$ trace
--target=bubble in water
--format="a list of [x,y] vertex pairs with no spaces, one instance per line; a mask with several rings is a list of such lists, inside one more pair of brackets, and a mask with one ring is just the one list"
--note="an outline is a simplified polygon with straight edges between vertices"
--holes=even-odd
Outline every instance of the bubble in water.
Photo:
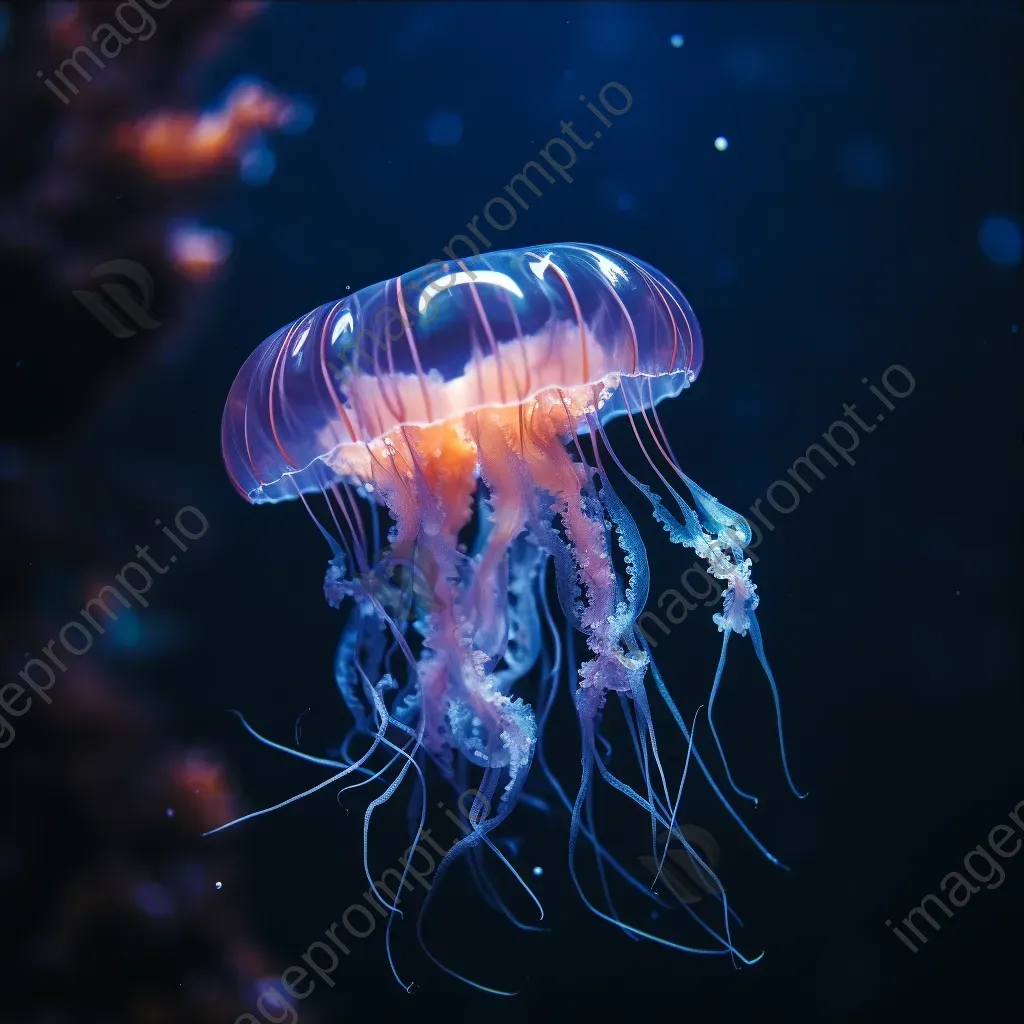
[[1024,242],[1020,227],[1015,221],[1007,217],[992,216],[985,219],[981,225],[978,234],[979,245],[985,255],[992,263],[1002,266],[1015,266],[1021,263]]

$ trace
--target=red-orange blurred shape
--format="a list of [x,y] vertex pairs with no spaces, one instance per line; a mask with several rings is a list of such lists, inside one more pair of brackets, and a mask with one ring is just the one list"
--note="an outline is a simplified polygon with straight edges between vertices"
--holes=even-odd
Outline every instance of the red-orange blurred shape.
[[220,109],[204,112],[157,111],[134,123],[121,126],[117,134],[117,145],[156,179],[168,181],[196,179],[221,170],[233,169],[245,152],[267,131],[286,130],[295,126],[304,116],[301,106],[287,97],[258,82],[244,82],[229,92]]
[[231,249],[230,235],[223,231],[190,225],[177,228],[171,232],[168,249],[170,257],[175,267],[188,279],[199,282],[209,281],[220,269],[226,261]]
[[189,801],[190,806],[184,809],[188,820],[196,822],[202,831],[207,831],[237,817],[234,798],[223,766],[203,752],[194,750],[188,752],[172,765],[172,775],[177,786],[180,798]]

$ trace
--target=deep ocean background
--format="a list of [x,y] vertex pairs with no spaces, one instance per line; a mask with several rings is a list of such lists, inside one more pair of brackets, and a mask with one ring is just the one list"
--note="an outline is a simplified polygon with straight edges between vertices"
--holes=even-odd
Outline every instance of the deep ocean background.
[[[231,266],[187,352],[86,424],[75,501],[106,503],[126,553],[159,535],[132,492],[160,493],[168,515],[187,503],[205,512],[210,531],[155,590],[135,642],[103,656],[134,661],[172,736],[226,756],[243,811],[268,805],[320,780],[324,774],[256,744],[226,710],[240,708],[258,730],[289,744],[300,713],[303,749],[321,754],[348,726],[330,671],[342,618],[322,600],[326,547],[298,504],[251,508],[229,486],[218,452],[221,407],[236,370],[261,339],[314,306],[431,260],[570,119],[581,135],[595,126],[585,106],[609,80],[626,86],[634,102],[575,163],[503,233],[488,231],[497,248],[583,240],[621,248],[664,270],[690,298],[705,335],[705,366],[694,387],[661,410],[685,472],[728,505],[745,512],[851,404],[877,427],[788,514],[771,513],[755,570],[764,638],[782,694],[791,767],[809,799],[794,799],[781,776],[771,699],[747,641],[737,641],[716,716],[736,774],[762,797],[744,816],[791,871],[774,869],[698,783],[683,818],[713,833],[721,849],[719,870],[745,926],[733,935],[758,965],[737,972],[726,957],[690,957],[630,938],[585,910],[566,868],[567,813],[520,809],[501,834],[522,839],[516,862],[536,884],[551,932],[523,934],[477,899],[462,870],[445,880],[427,920],[432,949],[474,979],[522,991],[512,1000],[476,993],[447,979],[420,954],[410,920],[395,923],[395,953],[412,998],[393,981],[378,927],[297,1010],[299,1020],[652,1018],[871,1021],[895,1013],[936,1021],[1018,1007],[1024,853],[1005,861],[1005,883],[975,895],[915,954],[890,933],[886,919],[898,921],[1024,800],[1020,682],[1021,424],[1022,12],[1013,4],[286,4],[267,11],[230,53],[204,71],[211,100],[243,69],[313,101],[317,119],[306,134],[279,147],[272,178],[203,211],[234,236]],[[234,848],[247,920],[286,968],[367,889],[361,862],[362,789],[340,806],[326,793],[208,841]],[[706,699],[719,649],[710,610],[700,609],[659,642],[656,655],[688,715]],[[603,785],[597,816],[624,862],[649,852],[649,820]],[[570,793],[579,781],[579,736],[564,693],[547,742]],[[693,560],[644,517],[655,600]],[[678,912],[651,922],[647,903],[624,894],[618,908],[626,920],[699,945],[702,935]],[[377,873],[397,862],[405,837],[396,802],[374,830],[370,856]],[[912,373],[916,387],[887,414],[868,390],[895,363]],[[671,729],[659,724],[678,778],[682,749]],[[617,765],[628,774],[632,757],[613,726]],[[518,913],[533,922],[529,901],[502,882]],[[706,722],[697,734],[713,764]]]

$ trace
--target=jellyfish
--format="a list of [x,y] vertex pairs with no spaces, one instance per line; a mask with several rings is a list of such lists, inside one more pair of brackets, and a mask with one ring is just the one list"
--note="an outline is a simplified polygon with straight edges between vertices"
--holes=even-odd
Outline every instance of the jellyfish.
[[[702,337],[692,309],[678,287],[661,272],[632,256],[598,245],[558,244],[438,261],[319,307],[266,339],[245,362],[228,395],[222,423],[223,458],[236,489],[251,504],[301,501],[330,549],[323,591],[332,607],[347,609],[334,666],[337,687],[355,722],[331,758],[317,757],[250,732],[273,747],[335,770],[326,781],[282,803],[237,820],[264,814],[331,785],[387,784],[364,815],[364,868],[379,901],[389,909],[386,949],[396,979],[405,984],[391,953],[391,930],[400,902],[377,891],[365,856],[371,816],[410,777],[409,834],[419,837],[434,784],[460,792],[476,777],[466,833],[444,854],[418,915],[417,935],[431,959],[450,974],[486,992],[511,993],[473,980],[441,962],[423,940],[422,919],[451,863],[465,855],[485,900],[520,927],[533,929],[507,905],[488,873],[497,862],[544,912],[536,895],[492,834],[521,803],[552,809],[527,787],[534,766],[569,816],[568,861],[573,882],[589,910],[632,937],[695,953],[730,954],[736,963],[752,963],[732,939],[737,918],[716,875],[680,830],[678,813],[688,772],[699,772],[759,851],[783,868],[736,812],[733,798],[756,799],[734,782],[712,717],[732,634],[750,637],[773,694],[785,777],[796,793],[785,756],[778,694],[755,614],[759,598],[744,549],[752,539],[749,524],[683,473],[656,408],[690,387],[702,366]],[[685,721],[637,621],[649,595],[649,562],[638,525],[613,484],[636,488],[670,543],[690,548],[722,586],[722,609],[712,617],[723,639],[706,713],[732,797],[692,741],[697,719]],[[669,840],[679,841],[712,882],[719,906],[713,922],[686,907],[709,938],[702,946],[685,945],[628,923],[613,904],[608,880],[613,874],[658,903],[661,898],[618,860],[598,835],[591,796],[601,779],[649,816],[656,862],[663,863]],[[579,723],[581,773],[574,797],[550,767],[543,747],[552,706],[565,687]],[[613,768],[601,724],[617,702],[624,717],[639,770],[635,786]],[[589,846],[597,865],[601,895],[586,892],[576,865],[580,843]],[[669,744],[656,738],[649,681],[679,730]],[[612,447],[607,426],[623,419],[629,452]],[[677,787],[666,768],[676,754],[683,762]]]

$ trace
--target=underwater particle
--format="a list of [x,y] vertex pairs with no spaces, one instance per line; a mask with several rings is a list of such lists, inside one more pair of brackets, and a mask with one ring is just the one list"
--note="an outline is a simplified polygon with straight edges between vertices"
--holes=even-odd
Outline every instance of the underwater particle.
[[714,146],[720,152],[725,151],[728,147],[728,140],[724,136],[720,136],[715,139]]
[[222,889],[222,882],[218,881],[215,884],[215,889],[219,891],[220,890]]
[[635,203],[634,198],[629,193],[621,193],[617,196],[616,203],[616,208],[621,212],[628,212],[634,209]]
[[345,89],[349,91],[360,91],[367,85],[367,72],[362,66],[351,66],[345,70],[342,76],[342,84]]
[[543,868],[538,865],[533,867],[532,872],[533,876],[539,877],[543,875]]
[[175,810],[172,808],[166,808],[165,813],[166,817],[171,818],[175,817]]
[[384,191],[397,188],[400,184],[403,176],[401,166],[392,158],[383,154],[371,154],[366,161],[364,169],[366,186],[376,191]]
[[681,48],[684,44],[684,36],[680,33],[675,33],[670,37],[670,41],[673,48]]
[[455,145],[461,140],[463,133],[463,126],[461,117],[457,114],[449,111],[441,111],[432,116],[428,122],[427,129],[428,140],[432,145],[445,147]]
[[984,255],[993,263],[1000,266],[1015,266],[1020,264],[1024,247],[1020,226],[1010,217],[993,216],[985,219],[979,228],[978,241]]

